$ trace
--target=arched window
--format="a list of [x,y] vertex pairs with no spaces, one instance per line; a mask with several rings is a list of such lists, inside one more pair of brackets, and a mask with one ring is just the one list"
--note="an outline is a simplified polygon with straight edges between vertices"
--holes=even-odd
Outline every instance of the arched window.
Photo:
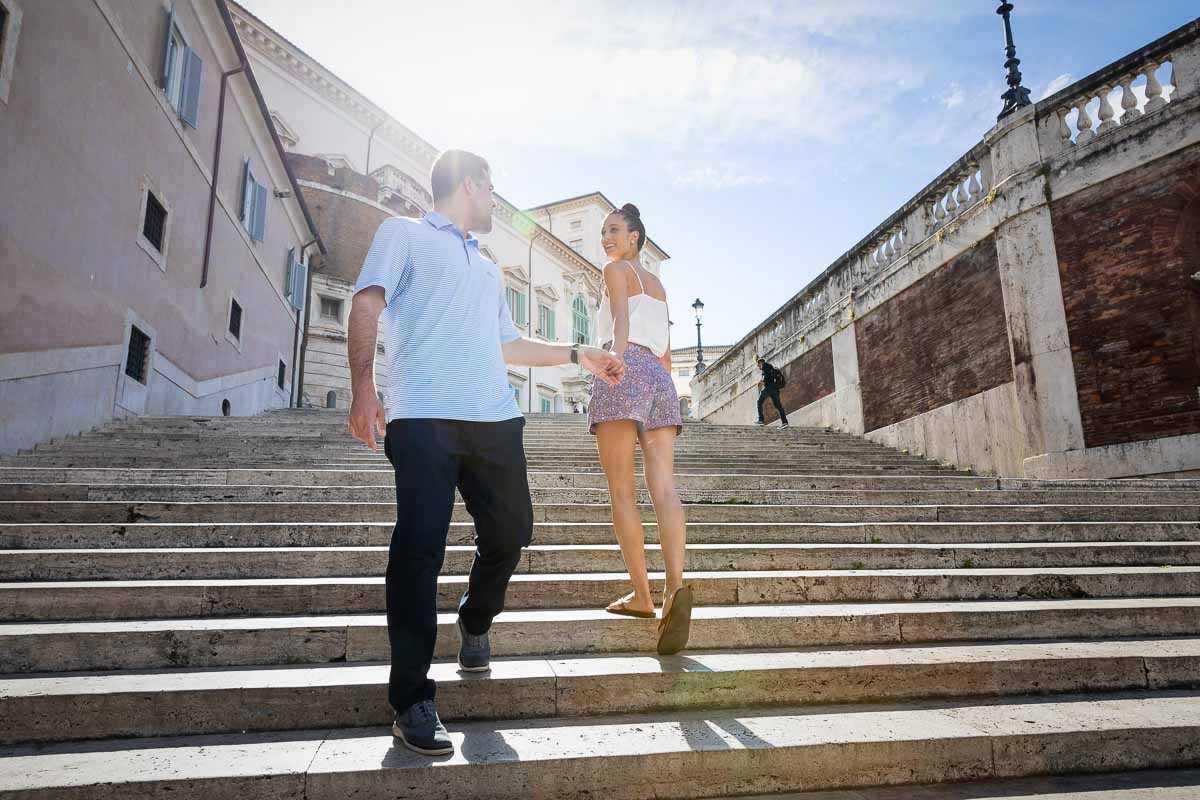
[[587,344],[590,338],[589,325],[589,316],[587,304],[582,295],[577,295],[572,303],[573,335],[572,341],[581,344]]
[[337,396],[336,391],[331,390],[327,393],[326,400],[326,407],[328,408],[335,409],[337,406]]

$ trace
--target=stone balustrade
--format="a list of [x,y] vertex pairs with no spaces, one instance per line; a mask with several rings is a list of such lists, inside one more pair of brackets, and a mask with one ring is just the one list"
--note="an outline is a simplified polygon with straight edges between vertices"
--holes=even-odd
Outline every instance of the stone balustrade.
[[[1200,108],[1200,20],[1195,20],[1000,122],[977,143],[694,380],[691,388],[702,419],[743,424],[754,420],[758,377],[753,356],[760,354],[790,375],[784,401],[794,424],[834,427],[966,467],[1007,475],[1112,477],[1200,469],[1200,411],[1189,367],[1163,368],[1190,353],[1186,304],[1197,276],[1189,231],[1199,218]],[[1112,398],[1143,395],[1155,410],[1136,413]]]

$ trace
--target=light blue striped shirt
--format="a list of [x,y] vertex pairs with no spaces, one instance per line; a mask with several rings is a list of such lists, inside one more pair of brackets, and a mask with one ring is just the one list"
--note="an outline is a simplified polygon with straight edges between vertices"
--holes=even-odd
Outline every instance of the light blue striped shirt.
[[493,422],[521,416],[509,383],[501,345],[520,338],[506,301],[504,282],[498,267],[479,253],[477,238],[465,235],[445,216],[432,211],[422,219],[390,218],[380,224],[356,284],[355,293],[369,286],[382,286],[387,304],[382,316],[383,342],[390,375],[386,386],[388,419],[430,418]]

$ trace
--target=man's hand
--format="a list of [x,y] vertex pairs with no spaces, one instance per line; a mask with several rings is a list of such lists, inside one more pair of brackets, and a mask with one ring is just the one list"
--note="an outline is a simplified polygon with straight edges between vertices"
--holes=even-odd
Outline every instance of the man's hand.
[[372,451],[377,451],[376,431],[381,436],[386,436],[386,420],[384,408],[374,392],[362,391],[354,394],[349,415],[349,430],[354,437],[368,445]]
[[625,372],[626,366],[621,356],[614,352],[588,346],[579,349],[579,363],[587,370],[611,385],[619,383]]

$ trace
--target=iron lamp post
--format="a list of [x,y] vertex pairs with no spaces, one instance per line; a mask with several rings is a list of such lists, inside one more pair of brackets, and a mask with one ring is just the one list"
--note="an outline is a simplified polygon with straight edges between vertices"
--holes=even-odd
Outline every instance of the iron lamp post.
[[705,368],[701,338],[701,323],[704,307],[703,303],[698,297],[692,305],[695,316],[697,332],[697,350],[696,373],[698,376]]
[[1002,17],[1004,22],[1006,39],[1006,62],[1008,90],[1001,95],[1004,105],[997,119],[1002,119],[1020,108],[1031,105],[1030,91],[1021,85],[1022,76],[1018,68],[1020,61],[1016,56],[1016,50],[1013,40],[1010,15],[1014,7],[1012,3],[1002,0],[996,13]]

